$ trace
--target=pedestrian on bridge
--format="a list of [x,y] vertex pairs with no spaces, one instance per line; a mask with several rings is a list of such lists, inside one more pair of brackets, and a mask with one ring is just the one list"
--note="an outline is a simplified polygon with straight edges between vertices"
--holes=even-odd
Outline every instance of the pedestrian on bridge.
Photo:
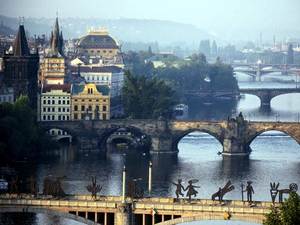
[[199,181],[196,179],[192,179],[194,180],[189,180],[188,183],[189,183],[185,190],[186,191],[187,189],[187,194],[185,195],[189,198],[189,202],[191,201],[191,197],[193,194],[195,198],[196,197],[198,193],[199,192],[194,189],[196,188],[200,188],[200,186],[194,186],[193,183],[197,183]]

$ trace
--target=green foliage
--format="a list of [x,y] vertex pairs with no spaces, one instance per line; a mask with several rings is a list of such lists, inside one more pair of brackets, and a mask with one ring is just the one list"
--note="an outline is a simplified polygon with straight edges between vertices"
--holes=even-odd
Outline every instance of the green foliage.
[[144,76],[135,76],[128,72],[127,71],[123,91],[123,100],[125,112],[130,117],[138,119],[157,118],[161,116],[166,117],[170,117],[172,112],[172,108],[175,104],[174,97],[174,91],[163,81],[156,78],[148,78]]
[[35,112],[30,108],[29,103],[28,97],[22,96],[13,104],[7,103],[0,104],[0,156],[1,160],[5,161],[10,160],[19,160],[25,158],[35,157],[38,153],[39,149],[45,149],[46,146],[50,147],[51,145],[50,139],[46,137],[43,131],[38,128],[36,121]]
[[[218,58],[216,64],[208,64],[204,55],[202,54],[195,54],[190,57],[190,60],[178,68],[172,67],[158,68],[156,72],[157,76],[168,81],[173,84],[179,95],[181,95],[185,92],[195,90],[193,91],[201,90],[210,92],[221,91],[233,91],[233,92],[238,90],[238,85],[236,80],[233,75],[233,70],[231,66],[223,64]],[[210,82],[206,81],[209,77]]]
[[266,215],[266,219],[263,224],[266,225],[296,225],[300,224],[300,198],[298,194],[296,193],[290,193],[290,195],[288,199],[277,209],[274,207],[272,208],[270,214]]

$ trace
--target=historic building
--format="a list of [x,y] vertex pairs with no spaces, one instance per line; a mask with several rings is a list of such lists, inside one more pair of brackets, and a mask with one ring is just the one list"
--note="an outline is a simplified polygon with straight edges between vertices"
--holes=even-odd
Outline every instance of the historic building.
[[110,94],[111,98],[122,95],[121,94],[122,89],[124,82],[124,73],[122,69],[116,66],[80,66],[80,68],[76,67],[72,67],[72,72],[76,74],[77,73],[79,73],[82,78],[88,83],[94,83],[97,85],[107,85],[110,89]]
[[72,84],[72,108],[71,112],[72,120],[106,120],[110,119],[110,88],[106,85],[97,85],[93,83],[87,84]]
[[43,121],[49,121],[70,120],[71,118],[71,85],[69,84],[57,85],[53,85],[43,84],[42,87],[40,97],[40,120]]
[[114,65],[119,66],[123,68],[124,66],[122,57],[119,46],[116,40],[110,36],[107,30],[103,29],[93,30],[89,31],[87,35],[79,39],[77,43],[77,56],[82,62],[81,64],[88,64],[109,65]]
[[33,108],[37,107],[38,77],[39,59],[38,53],[32,54],[29,49],[25,33],[24,25],[20,25],[15,41],[13,45],[13,52],[10,54],[4,54],[3,59],[3,66],[4,76],[3,81],[7,87],[12,87],[14,94],[14,100],[21,95],[28,95],[30,103]]
[[46,53],[44,58],[41,64],[40,79],[40,84],[44,83],[47,84],[63,84],[65,80],[66,69],[63,48],[63,38],[62,33],[59,28],[58,18],[56,18],[56,19],[53,31],[51,33],[50,43],[50,47]]

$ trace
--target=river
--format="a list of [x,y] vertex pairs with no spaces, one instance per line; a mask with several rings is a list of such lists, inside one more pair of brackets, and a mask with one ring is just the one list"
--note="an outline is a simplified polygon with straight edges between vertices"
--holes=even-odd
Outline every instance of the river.
[[[255,192],[254,200],[269,200],[269,182],[280,182],[280,188],[287,188],[290,183],[300,183],[300,146],[291,138],[279,132],[270,131],[259,136],[251,143],[252,154],[245,160],[225,159],[216,153],[222,151],[222,147],[215,138],[207,134],[198,132],[190,133],[179,142],[179,151],[178,156],[152,156],[153,168],[153,196],[174,196],[175,186],[170,183],[181,178],[186,186],[188,180],[195,178],[199,180],[199,198],[208,198],[229,180],[235,185],[235,190],[226,195],[224,199],[241,199],[241,183],[245,184],[250,179],[253,183]],[[146,181],[149,157],[141,154],[135,155],[109,154],[105,159],[96,153],[78,154],[75,147],[65,147],[60,153],[60,157],[55,159],[41,161],[34,170],[41,188],[43,178],[47,175],[65,176],[63,183],[64,190],[68,193],[87,193],[85,186],[90,182],[90,176],[96,176],[98,181],[103,187],[102,194],[109,195],[121,195],[121,173],[123,165],[126,165],[128,178],[142,178],[139,185],[145,189],[147,185]],[[246,119],[257,120],[298,121],[300,109],[300,94],[289,94],[276,97],[272,100],[270,108],[261,109],[259,100],[256,96],[245,95],[237,104],[224,100],[210,104],[198,104],[194,102],[190,105],[189,118],[194,119],[224,119],[230,114],[237,114],[242,111]],[[4,225],[16,224],[20,221],[25,225],[74,225],[79,223],[64,219],[46,215],[40,214],[34,216],[21,216],[18,221],[18,216],[0,216],[0,223]],[[240,87],[296,87],[292,77],[287,77],[276,74],[266,76],[262,82],[249,82],[246,76],[238,75]],[[228,222],[207,221],[203,222],[188,223],[187,225],[218,225],[222,224],[231,225],[246,225],[250,223],[238,222]],[[31,173],[30,170],[23,173]]]

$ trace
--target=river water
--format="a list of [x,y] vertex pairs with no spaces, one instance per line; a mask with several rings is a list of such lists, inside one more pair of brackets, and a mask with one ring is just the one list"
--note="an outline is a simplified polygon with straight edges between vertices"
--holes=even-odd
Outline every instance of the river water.
[[[253,183],[255,192],[253,200],[269,200],[269,182],[280,182],[280,188],[287,188],[290,183],[300,183],[300,146],[290,137],[278,132],[273,131],[262,134],[251,143],[252,152],[248,159],[226,159],[216,153],[223,149],[215,138],[207,134],[198,132],[190,133],[179,142],[179,152],[177,156],[146,156],[141,154],[135,155],[109,154],[105,158],[96,153],[78,154],[76,147],[65,147],[60,153],[60,157],[41,161],[33,171],[24,169],[24,173],[34,173],[41,187],[43,178],[47,175],[64,176],[63,184],[64,190],[68,193],[87,193],[85,186],[90,182],[90,176],[96,176],[98,182],[103,186],[102,195],[121,195],[121,178],[123,164],[127,169],[127,179],[142,178],[138,184],[146,190],[147,186],[147,173],[149,160],[153,161],[153,187],[152,196],[174,196],[175,186],[170,183],[180,178],[184,180],[184,186],[187,185],[187,181],[194,178],[199,180],[199,198],[208,198],[229,180],[234,184],[235,190],[226,195],[224,199],[241,199],[241,183],[245,184],[250,179]],[[207,104],[203,104],[196,101],[191,101],[189,107],[189,119],[209,119],[213,120],[224,119],[229,115],[236,114],[242,111],[247,120],[261,120],[298,121],[300,109],[300,94],[289,94],[276,97],[272,100],[270,108],[261,109],[259,100],[256,96],[246,95],[240,99],[237,104],[227,100]],[[41,214],[26,217],[17,215],[0,217],[0,224],[7,225],[15,224],[36,225],[74,225],[79,223],[64,219]],[[266,76],[261,83],[248,81],[246,76],[238,75],[240,87],[267,87],[271,88],[278,87],[295,87],[294,76],[287,77],[275,74]],[[206,221],[202,222],[189,223],[186,225],[218,225],[222,224],[231,225],[245,225],[250,224],[242,222]]]

